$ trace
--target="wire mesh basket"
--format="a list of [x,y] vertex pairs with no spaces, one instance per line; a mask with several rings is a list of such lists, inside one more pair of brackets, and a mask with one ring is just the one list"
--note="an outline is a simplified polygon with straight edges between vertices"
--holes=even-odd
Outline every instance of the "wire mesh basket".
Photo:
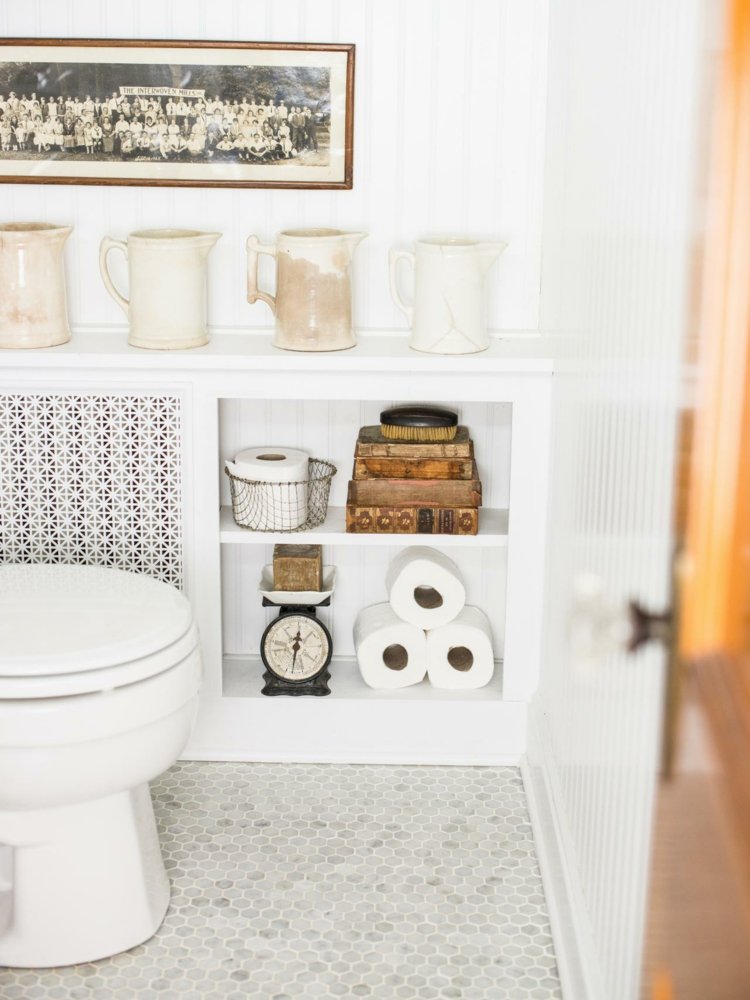
[[325,460],[310,458],[308,462],[308,480],[299,482],[273,483],[257,481],[242,478],[225,466],[224,470],[229,479],[234,521],[240,528],[257,531],[292,532],[307,530],[322,524],[326,517],[331,481],[337,470],[333,464]]

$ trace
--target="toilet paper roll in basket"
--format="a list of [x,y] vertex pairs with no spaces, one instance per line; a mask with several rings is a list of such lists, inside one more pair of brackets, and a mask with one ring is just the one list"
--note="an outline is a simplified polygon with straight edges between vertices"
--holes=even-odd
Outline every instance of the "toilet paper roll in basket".
[[473,689],[485,686],[492,678],[494,671],[494,661],[490,623],[486,615],[476,607],[466,606],[452,622],[428,632],[426,637],[429,681],[434,687],[446,689]]
[[236,456],[234,462],[225,463],[233,475],[254,484],[252,499],[252,524],[246,525],[262,531],[286,531],[298,528],[306,522],[308,514],[308,502],[309,454],[303,450],[274,446],[261,446],[242,450]]
[[425,676],[427,667],[425,634],[423,630],[400,619],[389,605],[384,603],[367,607],[360,612],[354,624],[354,641],[358,663],[363,678],[369,686],[378,689],[394,689],[406,687],[421,682]]
[[401,619],[424,629],[429,629],[441,626],[453,620],[465,604],[465,588],[459,569],[451,559],[434,549],[424,546],[415,546],[404,550],[392,560],[386,575],[386,585],[391,606]]

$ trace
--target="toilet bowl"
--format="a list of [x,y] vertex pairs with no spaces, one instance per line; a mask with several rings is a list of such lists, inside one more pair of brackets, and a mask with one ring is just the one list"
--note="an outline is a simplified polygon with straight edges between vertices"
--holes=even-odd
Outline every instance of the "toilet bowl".
[[100,567],[56,565],[0,565],[0,965],[35,968],[90,962],[131,948],[152,936],[163,920],[169,901],[169,885],[161,856],[148,782],[174,762],[187,742],[196,711],[201,669],[197,632],[188,600],[171,586],[138,574]]

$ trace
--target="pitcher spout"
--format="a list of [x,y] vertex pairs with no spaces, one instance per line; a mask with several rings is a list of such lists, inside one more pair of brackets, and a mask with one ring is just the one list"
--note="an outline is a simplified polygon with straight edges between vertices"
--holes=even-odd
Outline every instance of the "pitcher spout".
[[480,244],[477,249],[480,255],[480,259],[484,268],[485,272],[489,270],[490,266],[495,262],[500,255],[506,248],[508,244],[505,242],[486,242]]
[[210,250],[217,242],[223,234],[219,233],[208,232],[201,234],[203,244],[207,250]]
[[353,254],[356,248],[363,239],[367,237],[368,233],[364,232],[353,232],[349,233],[343,233],[342,235],[350,254]]

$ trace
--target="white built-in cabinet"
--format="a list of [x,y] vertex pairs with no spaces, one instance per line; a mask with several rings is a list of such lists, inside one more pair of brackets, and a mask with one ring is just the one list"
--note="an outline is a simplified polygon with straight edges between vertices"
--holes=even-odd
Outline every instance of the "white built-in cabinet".
[[[0,185],[3,218],[54,220],[75,226],[66,251],[69,311],[75,334],[69,346],[37,353],[5,352],[0,360],[0,382],[29,389],[154,392],[180,396],[183,411],[184,583],[200,621],[206,675],[197,725],[187,753],[201,758],[482,762],[518,759],[525,747],[527,707],[539,670],[550,384],[549,351],[537,335],[541,263],[546,96],[547,0],[408,0],[276,0],[161,3],[103,4],[94,0],[10,0],[0,5],[0,27],[7,37],[183,38],[353,43],[357,45],[354,130],[354,188],[350,191],[25,185]],[[313,536],[339,574],[328,620],[333,626],[336,658],[329,698],[260,698],[257,645],[265,618],[256,589],[262,565],[270,561],[274,537],[241,532],[232,525],[221,462],[240,445],[275,442],[301,445],[337,465],[330,518]],[[413,399],[454,403],[473,434],[485,495],[480,534],[473,538],[346,535],[342,512],[358,426],[376,421],[382,404]],[[444,549],[464,569],[471,601],[486,610],[492,622],[498,666],[494,682],[485,689],[456,696],[421,686],[401,692],[375,692],[361,684],[353,658],[351,627],[359,607],[385,599],[384,574],[390,555],[414,540]],[[328,226],[366,232],[353,264],[353,322],[362,333],[357,349],[333,355],[295,355],[272,350],[267,306],[247,304],[245,242],[253,232],[269,243],[281,229]],[[208,262],[210,346],[170,355],[127,348],[120,310],[107,294],[95,268],[102,236],[123,237],[134,230],[175,225],[223,233]],[[457,358],[418,355],[408,349],[405,321],[388,292],[388,250],[440,232],[503,240],[509,245],[487,279],[487,316],[490,329],[504,338],[480,356]],[[112,257],[114,283],[127,288],[126,262]],[[260,284],[273,289],[273,263],[263,258]]]
[[[525,749],[527,708],[538,679],[542,606],[551,362],[542,338],[527,334],[498,340],[483,354],[464,357],[423,356],[408,349],[405,336],[369,335],[354,350],[330,354],[287,353],[270,347],[270,334],[215,333],[206,349],[172,353],[150,352],[127,347],[125,331],[78,331],[69,345],[42,352],[15,352],[4,356],[3,385],[24,391],[177,393],[182,405],[184,586],[195,607],[202,638],[205,676],[196,728],[185,756],[196,759],[458,763],[517,761]],[[383,406],[411,399],[453,404],[472,433],[484,496],[478,536],[346,534],[344,510],[358,427],[377,422]],[[375,691],[363,683],[354,656],[352,625],[362,607],[386,600],[385,575],[389,560],[404,546],[427,543],[451,555],[466,579],[468,602],[486,610],[492,625],[497,663],[494,681],[478,691],[452,692],[433,689],[427,682],[399,691]],[[337,567],[336,587],[331,607],[320,612],[335,638],[330,697],[269,699],[261,695],[260,635],[274,610],[262,608],[257,584],[275,543],[294,540],[322,544],[325,563]],[[316,529],[291,535],[243,530],[234,525],[223,463],[241,448],[260,444],[298,446],[337,465],[326,522]]]

